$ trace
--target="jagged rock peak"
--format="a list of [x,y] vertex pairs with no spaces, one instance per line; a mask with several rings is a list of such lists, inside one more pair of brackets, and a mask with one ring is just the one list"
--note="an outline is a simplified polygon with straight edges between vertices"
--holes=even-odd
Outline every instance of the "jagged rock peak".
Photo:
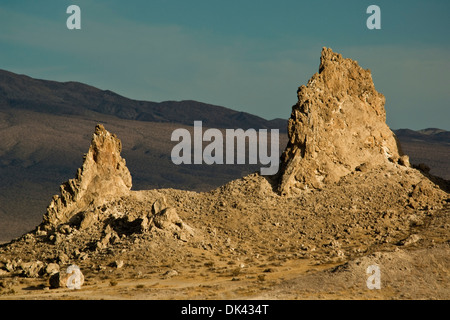
[[93,135],[88,153],[84,157],[84,161],[82,167],[77,170],[75,179],[71,179],[60,186],[60,195],[54,196],[48,208],[43,220],[43,224],[50,227],[69,221],[74,215],[84,210],[89,206],[98,206],[108,200],[128,193],[132,185],[132,180],[131,175],[126,165],[126,161],[121,156],[122,146],[121,142],[117,137],[106,130],[103,125],[98,124]]
[[293,106],[291,116],[288,123],[288,130],[289,142],[281,158],[281,167],[279,185],[280,194],[288,194],[292,192],[312,188],[320,188],[330,182],[335,182],[362,164],[376,165],[387,162],[397,162],[401,158],[401,163],[409,163],[402,155],[395,136],[386,124],[385,97],[375,90],[370,70],[366,70],[360,67],[356,61],[343,58],[341,54],[336,53],[328,48],[323,48],[320,60],[319,72],[313,75],[306,85],[302,85],[298,90],[298,103]]

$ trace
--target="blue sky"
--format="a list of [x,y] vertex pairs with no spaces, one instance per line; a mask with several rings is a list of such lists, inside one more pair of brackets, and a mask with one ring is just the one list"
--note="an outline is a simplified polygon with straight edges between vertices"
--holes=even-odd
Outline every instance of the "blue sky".
[[[2,0],[0,4],[0,68],[38,78],[62,81],[79,81],[103,89],[108,89],[133,99],[156,101],[190,99],[224,106],[237,110],[249,112],[267,118],[289,118],[292,105],[296,104],[296,90],[318,71],[321,48],[325,46],[359,62],[362,67],[371,69],[376,88],[386,96],[387,123],[394,129],[403,128],[419,129],[434,127],[450,130],[450,61],[449,20],[450,2],[446,0],[424,1],[374,1],[226,0],[70,0]],[[66,9],[71,3],[81,7],[81,30],[67,30],[66,25]],[[368,30],[366,8],[374,3],[381,8],[382,30]]]

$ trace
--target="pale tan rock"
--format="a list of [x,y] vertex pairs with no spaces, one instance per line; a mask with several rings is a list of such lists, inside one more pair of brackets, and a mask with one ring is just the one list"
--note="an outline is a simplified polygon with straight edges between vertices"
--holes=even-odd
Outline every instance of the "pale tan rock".
[[155,216],[154,220],[153,221],[156,226],[161,229],[168,229],[172,227],[174,225],[182,226],[182,221],[179,217],[177,213],[175,208],[171,207],[165,209]]
[[280,193],[285,194],[310,188],[322,188],[325,184],[335,182],[344,176],[350,173],[363,163],[369,163],[374,166],[391,161],[396,163],[401,155],[395,135],[386,124],[385,97],[375,90],[370,71],[362,68],[353,60],[345,58],[329,49],[323,47],[319,70],[309,81],[306,86],[302,85],[298,90],[298,103],[293,107],[288,126],[289,143],[281,158],[281,174],[279,184]]
[[39,277],[42,270],[44,266],[44,263],[40,261],[34,261],[30,262],[26,262],[21,264],[20,266],[22,270],[22,274],[26,277],[31,278],[35,278]]
[[65,272],[59,272],[55,273],[50,276],[49,281],[50,288],[54,289],[58,288],[77,289],[73,287],[76,279],[78,281],[77,285],[81,287],[84,283],[85,278],[84,277],[83,273],[79,270],[77,272],[73,271],[69,273]]
[[95,212],[91,211],[90,211],[83,213],[82,218],[80,225],[80,229],[86,229],[92,226],[95,222],[97,217],[96,216]]
[[54,263],[49,263],[45,268],[45,273],[51,275],[59,272],[60,268],[58,264]]
[[400,164],[406,167],[411,167],[409,156],[405,155],[404,155],[399,158],[399,164]]
[[154,214],[156,214],[160,213],[160,212],[168,207],[166,198],[165,197],[161,197],[153,203],[152,208]]
[[[82,167],[78,169],[75,179],[71,179],[60,186],[60,195],[54,197],[48,208],[43,220],[44,226],[55,226],[69,221],[75,214],[80,212],[90,206],[96,208],[108,200],[128,193],[132,185],[132,178],[125,161],[120,155],[122,148],[121,141],[114,135],[110,133],[101,125],[97,125],[93,135],[88,153],[85,155]],[[92,217],[86,217],[86,221],[83,220],[83,227],[88,227],[92,222]]]
[[183,241],[187,241],[190,237],[194,235],[194,231],[192,227],[183,222],[181,218],[178,215],[176,209],[172,207],[168,207],[159,213],[155,215],[152,222],[157,228],[168,231],[172,232],[179,239]]

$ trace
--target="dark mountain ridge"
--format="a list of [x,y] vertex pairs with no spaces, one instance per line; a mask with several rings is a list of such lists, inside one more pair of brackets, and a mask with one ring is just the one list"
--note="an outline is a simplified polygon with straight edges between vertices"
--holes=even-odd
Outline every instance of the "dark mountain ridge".
[[442,129],[434,128],[428,128],[416,131],[409,129],[403,129],[393,130],[396,135],[400,140],[412,142],[417,141],[415,142],[420,142],[420,141],[428,143],[441,143],[445,144],[450,145],[450,132]]
[[91,117],[100,114],[111,115],[121,119],[154,122],[167,122],[193,125],[194,120],[202,120],[205,127],[222,128],[235,128],[278,129],[282,132],[286,132],[287,120],[280,119],[268,120],[245,112],[241,112],[223,107],[191,100],[155,102],[129,99],[108,90],[103,90],[78,82],[60,82],[36,79],[23,75],[19,75],[8,71],[0,70],[0,109],[16,108],[57,115],[78,115]]

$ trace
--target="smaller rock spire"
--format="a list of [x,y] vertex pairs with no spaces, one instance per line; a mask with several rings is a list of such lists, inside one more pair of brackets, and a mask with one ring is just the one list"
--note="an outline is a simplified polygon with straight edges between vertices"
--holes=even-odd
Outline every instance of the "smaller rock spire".
[[78,169],[75,179],[71,179],[60,186],[60,195],[54,196],[43,219],[43,224],[50,227],[67,222],[71,219],[74,214],[81,212],[90,205],[99,206],[108,199],[122,195],[127,194],[131,188],[132,184],[131,174],[126,166],[126,161],[121,156],[122,146],[121,142],[117,137],[106,130],[102,124],[96,126],[88,153],[84,157],[84,161],[82,167]]

